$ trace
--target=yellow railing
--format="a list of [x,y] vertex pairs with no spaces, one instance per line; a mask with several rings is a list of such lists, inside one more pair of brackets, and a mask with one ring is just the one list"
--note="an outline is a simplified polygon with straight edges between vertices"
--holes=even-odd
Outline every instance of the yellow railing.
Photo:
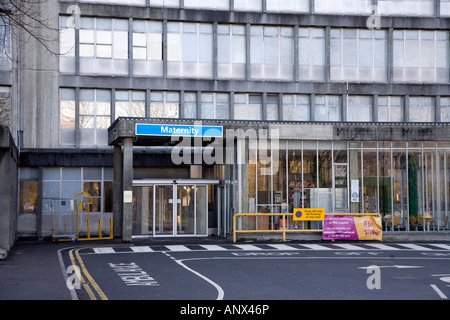
[[[236,237],[237,233],[282,233],[283,241],[286,241],[286,233],[307,233],[322,232],[322,229],[286,229],[287,220],[287,216],[292,216],[292,213],[266,213],[262,214],[258,213],[254,213],[250,214],[248,213],[246,214],[238,214],[234,215],[233,220],[233,241],[236,242]],[[252,230],[237,230],[236,218],[241,217],[278,217],[282,216],[282,225],[281,229],[275,230],[277,229],[262,230],[258,229]]]
[[[248,233],[246,234],[255,233],[282,233],[283,241],[286,241],[286,233],[322,233],[324,229],[286,229],[287,221],[287,217],[289,216],[293,217],[293,213],[250,213],[242,213],[234,215],[233,220],[233,241],[236,242],[236,238],[238,233]],[[259,229],[245,230],[237,230],[236,219],[239,217],[265,217],[263,216],[272,217],[282,217],[282,225],[281,229],[257,230]],[[324,215],[350,216],[376,216],[381,219],[381,215],[377,213],[366,213],[362,214],[346,213],[327,213]]]

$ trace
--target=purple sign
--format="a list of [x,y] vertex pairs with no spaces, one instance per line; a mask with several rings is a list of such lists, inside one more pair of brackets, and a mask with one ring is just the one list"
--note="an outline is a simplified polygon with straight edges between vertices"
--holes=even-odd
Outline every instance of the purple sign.
[[350,216],[342,216],[326,215],[325,218],[323,228],[323,240],[359,240],[359,238],[356,226],[354,217]]

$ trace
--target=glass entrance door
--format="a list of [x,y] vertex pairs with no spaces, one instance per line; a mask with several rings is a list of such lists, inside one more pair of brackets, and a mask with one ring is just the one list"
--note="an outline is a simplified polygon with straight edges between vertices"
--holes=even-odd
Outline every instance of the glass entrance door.
[[174,231],[173,221],[174,212],[173,207],[174,191],[172,185],[155,185],[155,197],[153,214],[154,224],[154,235],[173,235]]
[[180,184],[155,184],[136,187],[134,189],[135,198],[135,203],[133,223],[133,235],[152,235],[156,237],[169,236],[207,236],[208,232],[208,185]]

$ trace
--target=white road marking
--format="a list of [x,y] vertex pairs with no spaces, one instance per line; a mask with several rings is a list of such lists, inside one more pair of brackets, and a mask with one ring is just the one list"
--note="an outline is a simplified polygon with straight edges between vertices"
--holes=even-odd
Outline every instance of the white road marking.
[[450,246],[445,244],[431,244],[429,245],[444,249],[449,250],[450,250]]
[[267,245],[274,248],[278,250],[292,251],[293,250],[298,250],[300,249],[294,248],[294,247],[282,244],[269,244],[271,245]]
[[137,246],[135,247],[131,247],[131,250],[134,252],[138,253],[142,253],[153,252],[153,250],[148,246]]
[[221,247],[217,245],[199,245],[202,247],[206,249],[206,250],[213,251],[227,251],[229,250],[223,247]]
[[334,245],[347,250],[367,250],[366,248],[360,247],[350,244],[334,244],[333,242],[333,246]]
[[401,249],[390,246],[385,245],[383,244],[376,243],[372,244],[365,244],[365,245],[376,248],[376,249],[385,250],[399,250]]
[[421,251],[432,251],[433,249],[417,245],[413,244],[398,244],[401,246],[411,249]]
[[257,247],[253,245],[234,245],[234,246],[246,251],[260,251],[264,249]]
[[93,249],[95,253],[100,254],[104,254],[115,253],[115,250],[111,247],[102,247],[100,248],[95,248]]
[[304,246],[314,250],[334,250],[331,248],[315,244],[301,244],[301,246]]
[[183,245],[166,245],[165,247],[171,251],[176,252],[183,252],[190,251],[192,250]]
[[430,286],[434,289],[437,294],[443,299],[448,299],[448,298],[436,285],[432,284]]

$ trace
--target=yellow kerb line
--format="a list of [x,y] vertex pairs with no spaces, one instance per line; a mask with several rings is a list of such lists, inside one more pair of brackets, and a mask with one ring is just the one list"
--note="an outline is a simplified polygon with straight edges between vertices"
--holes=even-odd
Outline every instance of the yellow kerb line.
[[88,282],[85,281],[81,274],[77,274],[78,277],[83,285],[84,288],[88,294],[91,300],[97,300],[97,299],[94,293],[91,289],[89,285],[91,285],[95,290],[102,300],[108,300],[107,296],[104,293],[89,273],[86,268],[83,261],[80,256],[79,251],[83,248],[78,248],[80,249],[73,249],[69,251],[69,254],[72,264],[75,265],[77,264],[73,255],[73,251],[75,250],[75,254],[78,261],[81,269],[86,277],[88,281]]

